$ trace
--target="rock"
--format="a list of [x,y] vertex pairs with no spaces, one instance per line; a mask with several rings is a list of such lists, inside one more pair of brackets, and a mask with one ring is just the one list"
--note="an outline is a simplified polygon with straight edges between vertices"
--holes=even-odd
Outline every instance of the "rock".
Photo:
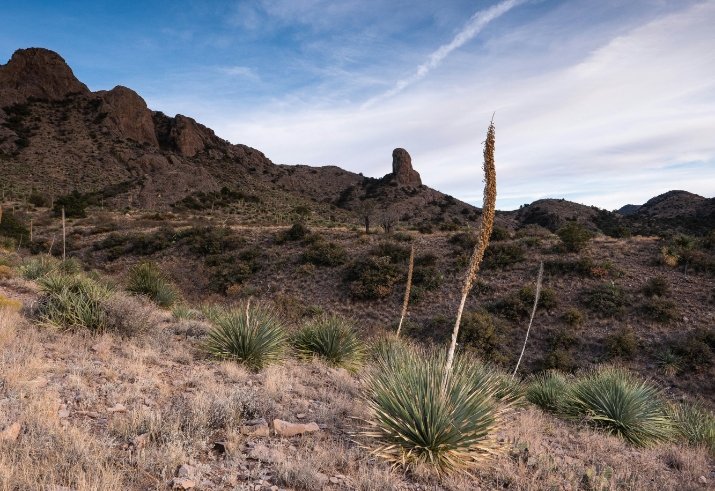
[[43,388],[47,386],[48,382],[49,381],[45,378],[43,377],[39,377],[31,381],[26,382],[26,385],[31,388]]
[[134,438],[132,442],[137,450],[145,447],[149,440],[149,433],[145,433],[138,435]]
[[8,63],[0,66],[0,108],[25,101],[29,97],[56,100],[64,99],[68,94],[76,92],[89,95],[89,89],[75,77],[71,69],[60,55],[52,51],[41,48],[28,48],[15,51]]
[[192,478],[195,474],[195,468],[189,465],[185,464],[179,468],[177,473],[177,477],[190,478]]
[[14,441],[18,438],[20,431],[21,427],[18,422],[14,422],[6,427],[0,434],[0,441]]
[[67,418],[70,416],[70,411],[66,409],[60,409],[57,414],[60,419]]
[[242,426],[240,431],[244,435],[256,437],[266,437],[270,436],[270,427],[266,424],[261,425]]
[[707,484],[707,478],[704,476],[700,476],[698,479],[698,483],[705,485]]
[[101,415],[97,412],[91,411],[75,411],[75,414],[80,415],[86,416],[91,418],[96,419],[100,418]]
[[100,110],[108,114],[104,121],[109,128],[113,129],[125,138],[131,138],[141,143],[148,143],[157,148],[159,147],[152,117],[152,112],[148,109],[145,100],[131,89],[121,86],[117,86],[109,91],[102,91],[96,92],[105,103]]
[[290,437],[302,434],[312,433],[320,431],[320,429],[316,423],[312,422],[304,424],[300,423],[292,423],[276,419],[273,422],[275,434],[278,436]]
[[296,414],[296,418],[299,419],[303,419],[307,416],[306,415],[305,413],[298,413],[300,414]]
[[181,489],[185,490],[194,488],[196,485],[195,481],[187,478],[175,478],[172,482],[172,489]]
[[271,449],[264,445],[259,444],[254,446],[255,447],[248,452],[248,457],[255,460],[258,460],[262,462],[271,463],[279,462],[281,457],[279,453],[275,450]]
[[422,184],[419,173],[412,168],[411,158],[408,152],[404,149],[400,148],[396,148],[392,154],[393,161],[392,163],[393,173],[399,185],[407,185],[418,186]]
[[205,149],[207,143],[213,143],[214,140],[218,140],[212,130],[196,122],[194,119],[178,114],[174,119],[174,124],[170,131],[170,136],[181,154],[185,156],[191,157],[200,151]]
[[107,409],[107,412],[111,413],[115,413],[126,412],[127,408],[123,405],[119,403],[114,406]]
[[111,344],[110,343],[105,341],[101,341],[101,342],[94,344],[91,348],[91,350],[97,353],[104,354],[108,353],[111,348]]
[[321,487],[325,485],[329,482],[329,477],[326,475],[320,472],[316,472],[314,476],[318,482],[319,486]]

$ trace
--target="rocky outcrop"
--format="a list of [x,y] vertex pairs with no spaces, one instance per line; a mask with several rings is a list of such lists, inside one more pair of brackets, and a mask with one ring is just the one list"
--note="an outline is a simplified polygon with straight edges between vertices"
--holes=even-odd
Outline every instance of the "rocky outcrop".
[[60,55],[52,51],[41,48],[17,49],[6,65],[0,65],[0,107],[8,106],[17,103],[25,102],[30,97],[52,100],[64,99],[70,93],[90,94],[89,88],[75,77],[71,69]]
[[101,110],[107,114],[103,124],[123,138],[131,138],[141,143],[148,143],[155,147],[159,146],[155,132],[152,113],[148,108],[144,99],[131,89],[121,86],[117,86],[109,91],[96,92],[104,102]]
[[404,149],[400,148],[396,148],[392,154],[393,161],[392,163],[393,173],[399,185],[407,185],[418,186],[422,184],[419,173],[412,168],[411,158],[408,152]]

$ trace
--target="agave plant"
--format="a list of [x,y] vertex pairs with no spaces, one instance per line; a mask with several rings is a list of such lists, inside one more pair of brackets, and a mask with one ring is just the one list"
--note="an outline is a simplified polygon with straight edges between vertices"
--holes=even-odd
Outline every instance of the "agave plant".
[[208,333],[204,347],[216,357],[237,361],[257,370],[282,359],[287,343],[287,335],[284,327],[275,314],[268,310],[260,308],[250,308],[240,309],[236,308],[227,311],[215,318],[215,325]]
[[548,371],[535,376],[526,391],[526,397],[529,402],[538,406],[543,410],[549,412],[558,413],[562,411],[567,389],[566,378],[561,374],[555,371]]
[[144,295],[161,307],[171,307],[178,299],[178,294],[174,288],[170,285],[166,277],[155,263],[151,261],[143,261],[130,268],[129,281],[127,287],[127,291],[137,294]]
[[361,365],[366,352],[364,345],[359,339],[355,330],[350,322],[340,316],[324,316],[309,322],[296,336],[294,344],[299,355],[303,358],[311,358],[316,356],[323,359],[328,363],[334,366],[341,367],[353,372],[357,371]]
[[643,447],[669,440],[673,434],[672,420],[668,416],[659,390],[633,375],[626,370],[617,368],[606,368],[587,374],[575,382],[569,390],[565,403],[565,412],[573,417],[584,418],[593,425],[622,438],[633,445]]
[[500,375],[487,370],[472,358],[457,354],[449,373],[445,376],[446,353],[414,350],[395,351],[390,359],[378,359],[376,366],[366,377],[366,402],[371,414],[365,435],[378,439],[380,443],[375,453],[392,461],[397,465],[431,464],[442,474],[465,470],[476,461],[484,458],[496,445],[489,435],[498,427],[500,416],[506,405],[498,402],[495,397],[500,387]]
[[669,405],[668,413],[675,423],[676,433],[691,445],[705,445],[711,452],[715,452],[715,415],[706,408],[702,403],[697,402],[692,404],[681,403],[676,405]]

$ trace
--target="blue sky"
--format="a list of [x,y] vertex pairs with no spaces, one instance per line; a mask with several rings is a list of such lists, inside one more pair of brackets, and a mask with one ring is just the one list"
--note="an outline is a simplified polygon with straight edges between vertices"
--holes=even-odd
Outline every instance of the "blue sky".
[[543,197],[560,197],[613,210],[627,203],[640,203],[670,189],[683,189],[713,198],[715,191],[715,0],[562,0],[442,1],[312,0],[64,2],[6,0],[0,4],[0,64],[17,48],[39,46],[58,51],[92,91],[124,84],[140,93],[152,109],[188,115],[213,128],[222,138],[256,147],[279,164],[335,165],[376,177],[390,172],[392,148],[406,147],[425,184],[477,205],[481,204],[481,145],[490,118],[496,110],[498,207],[507,210]]

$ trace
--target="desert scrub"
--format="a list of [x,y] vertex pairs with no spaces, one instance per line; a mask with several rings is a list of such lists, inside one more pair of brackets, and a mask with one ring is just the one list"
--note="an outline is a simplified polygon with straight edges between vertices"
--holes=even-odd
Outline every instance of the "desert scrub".
[[396,243],[388,241],[383,241],[371,251],[371,255],[378,257],[388,256],[392,262],[397,263],[403,262],[410,258],[411,251],[411,247],[404,247]]
[[332,366],[344,368],[349,371],[356,372],[362,364],[366,351],[364,344],[360,341],[352,323],[346,319],[338,316],[324,316],[307,323],[296,336],[294,342],[295,349],[301,358],[306,359],[317,357],[322,359]]
[[18,270],[22,277],[28,280],[36,280],[52,272],[57,270],[59,261],[51,256],[42,255],[29,258],[23,261]]
[[689,404],[682,402],[682,403],[669,405],[668,414],[675,423],[675,430],[678,436],[691,445],[702,445],[709,449],[711,453],[715,454],[715,416],[701,403],[697,402]]
[[357,298],[365,300],[383,298],[389,296],[392,292],[393,286],[404,279],[404,274],[401,268],[397,265],[391,262],[389,256],[381,257],[369,256],[367,259],[354,261],[347,268],[345,276],[345,281],[349,283],[349,288],[352,295]]
[[584,289],[579,295],[579,301],[592,311],[603,317],[609,317],[622,318],[626,312],[626,307],[630,305],[630,301],[625,290],[612,282],[605,282],[593,287]]
[[511,362],[511,357],[506,345],[511,328],[503,322],[493,318],[491,314],[485,310],[481,309],[465,313],[461,320],[458,340],[460,345],[484,359],[497,364],[505,364]]
[[526,399],[533,404],[548,412],[559,413],[563,411],[564,403],[568,387],[566,377],[560,373],[555,371],[548,371],[535,375],[529,382],[526,391]]
[[670,294],[670,286],[669,282],[666,277],[662,276],[658,276],[649,279],[645,284],[642,289],[644,294],[648,297],[653,297],[655,296],[662,297],[666,296]]
[[347,259],[347,253],[341,244],[319,240],[308,246],[301,257],[305,263],[321,266],[333,267],[341,265],[345,263]]
[[675,302],[671,300],[654,297],[645,300],[641,308],[642,312],[648,317],[653,320],[662,323],[670,323],[678,318],[677,306]]
[[666,414],[666,408],[659,390],[624,369],[614,368],[606,368],[584,375],[575,381],[569,391],[565,404],[565,412],[572,417],[580,419],[585,418],[588,423],[595,427],[620,437],[634,446],[644,447],[667,441],[673,437],[673,422]]
[[483,267],[489,269],[498,269],[510,266],[526,260],[526,252],[518,243],[511,243],[507,244],[490,244],[485,251],[483,261],[484,262]]
[[9,267],[11,266],[5,265],[0,265],[0,280],[7,279],[9,279],[13,277],[13,273],[12,268]]
[[[519,321],[528,318],[534,305],[535,288],[532,286],[526,286],[521,289],[515,294],[511,294],[504,297],[489,305],[487,309],[502,316],[511,321]],[[537,305],[537,309],[551,310],[557,306],[556,296],[552,289],[546,288],[541,290]]]
[[379,441],[375,453],[398,464],[416,465],[427,464],[435,467],[437,471],[444,474],[468,469],[474,462],[483,460],[494,443],[490,436],[499,424],[503,406],[496,401],[494,396],[500,386],[498,374],[485,371],[475,359],[457,354],[451,370],[445,379],[446,354],[442,352],[403,351],[388,360],[378,360],[375,367],[366,378],[366,400],[371,415],[368,421],[370,426],[366,435]]
[[168,308],[175,304],[178,300],[179,296],[177,292],[159,268],[157,264],[151,261],[143,261],[131,267],[129,273],[129,278],[126,290],[132,293],[146,296],[159,306],[164,308]]
[[272,311],[262,308],[252,308],[247,305],[216,313],[211,320],[214,324],[213,328],[209,330],[204,346],[206,350],[217,358],[236,361],[245,365],[255,370],[259,370],[272,363],[278,362],[283,358],[287,345],[287,334],[283,324]]
[[584,225],[576,221],[572,221],[557,231],[557,235],[559,236],[565,249],[570,252],[579,252],[587,247],[593,236],[586,228]]
[[639,342],[631,328],[626,326],[606,336],[605,339],[606,352],[609,358],[622,358],[628,360],[632,360],[636,355],[638,350]]
[[489,239],[491,243],[492,242],[503,241],[511,239],[511,234],[505,229],[497,226],[493,226],[491,234]]
[[283,244],[289,241],[298,241],[302,240],[311,233],[309,228],[305,224],[301,222],[295,222],[290,229],[279,232],[275,235],[274,240],[276,244]]
[[578,327],[583,325],[585,321],[585,316],[582,312],[575,308],[567,309],[562,316],[563,321],[568,325],[574,327]]
[[60,328],[85,329],[95,332],[104,331],[108,326],[108,315],[106,303],[113,294],[107,286],[81,275],[68,276],[54,273],[42,277],[37,281],[42,295],[38,307],[38,314],[43,323]]
[[660,372],[667,376],[674,376],[682,369],[682,361],[680,356],[669,348],[661,348],[655,353],[654,360],[656,366]]

